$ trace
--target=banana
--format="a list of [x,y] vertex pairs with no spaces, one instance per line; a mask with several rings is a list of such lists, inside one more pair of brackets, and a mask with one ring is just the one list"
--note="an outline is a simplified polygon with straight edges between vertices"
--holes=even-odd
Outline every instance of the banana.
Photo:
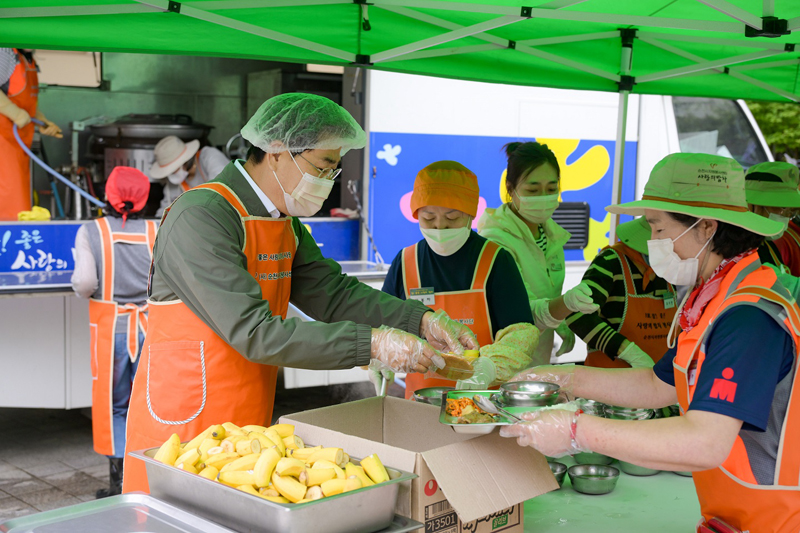
[[221,441],[227,437],[227,431],[223,425],[216,425],[213,426],[209,435],[213,439]]
[[345,481],[345,483],[343,492],[347,492],[359,489],[363,487],[362,483],[359,478],[355,475],[348,477]]
[[255,483],[254,474],[249,471],[230,471],[224,472],[220,471],[219,477],[219,481],[234,488],[243,485],[254,485]]
[[389,475],[376,453],[369,456],[361,460],[361,465],[366,473],[376,484],[389,480]]
[[260,454],[253,453],[242,457],[224,465],[219,472],[238,471],[243,471],[254,470],[255,465],[260,457]]
[[254,431],[252,431],[247,434],[248,439],[254,440],[258,440],[262,451],[265,449],[276,446],[274,442],[264,434]]
[[297,477],[306,471],[306,464],[299,459],[287,458],[280,459],[275,468],[276,473],[281,476],[288,476]]
[[344,454],[342,448],[324,448],[312,454],[306,461],[307,463],[312,465],[319,460],[326,460],[338,465],[342,462]]
[[332,468],[336,473],[336,477],[343,480],[346,478],[345,473],[339,466],[332,462],[326,460],[322,460],[314,463],[311,469],[326,468]]
[[306,486],[295,479],[291,477],[284,477],[280,476],[276,473],[273,473],[272,478],[273,485],[278,492],[292,503],[296,503],[304,498],[307,490]]
[[200,457],[200,451],[198,447],[193,449],[189,449],[175,460],[175,464],[183,464],[187,466],[194,466],[198,461]]
[[291,435],[282,439],[285,445],[287,450],[294,450],[304,448],[304,443],[301,438],[296,435]]
[[221,441],[216,439],[211,438],[207,438],[200,443],[199,447],[201,454],[206,453],[211,449],[219,446]]
[[294,425],[288,424],[276,424],[269,427],[268,429],[272,429],[276,431],[281,438],[284,438],[294,434],[295,429]]
[[336,471],[332,468],[310,468],[312,469],[307,469],[299,475],[299,481],[309,487],[320,485],[326,481],[336,478]]
[[271,487],[267,487],[269,488],[261,488],[260,487],[259,492],[262,496],[269,497],[275,497],[273,498],[281,497],[279,492],[273,488]]
[[175,467],[179,469],[194,474],[198,474],[198,471],[193,465],[189,464],[180,463],[176,463]]
[[341,479],[333,479],[322,483],[321,488],[322,492],[325,497],[330,497],[344,492],[345,480]]
[[222,423],[223,428],[225,429],[226,435],[223,439],[233,435],[238,435],[242,436],[246,434],[240,427],[230,422]]
[[200,476],[210,480],[216,480],[219,473],[219,470],[215,467],[206,467],[202,469],[199,473]]
[[286,456],[286,447],[282,439],[283,439],[277,432],[277,431],[271,428],[267,428],[264,433],[277,447],[282,456]]
[[305,498],[306,501],[312,501],[320,499],[324,497],[321,487],[317,486],[313,486],[308,489]]
[[236,451],[236,445],[241,441],[246,439],[246,435],[229,435],[220,444],[226,452],[232,452]]
[[244,484],[244,485],[237,486],[236,489],[258,497],[262,497],[253,487],[252,485],[248,485]]
[[374,485],[374,483],[365,473],[363,468],[352,463],[348,463],[345,468],[345,472],[348,479],[354,475],[361,479],[362,486],[366,487],[369,486]]
[[254,467],[255,485],[262,488],[268,486],[273,472],[281,457],[276,447],[274,446],[261,452],[260,456]]
[[239,458],[238,454],[234,452],[225,452],[212,455],[210,455],[206,461],[202,464],[206,467],[212,466],[218,469],[220,469],[225,465]]
[[173,466],[179,454],[181,446],[180,437],[176,434],[172,434],[166,442],[164,442],[155,455],[154,459],[170,466]]
[[185,444],[182,448],[184,452],[194,448],[198,448],[203,441],[210,436],[211,432],[215,426],[212,425],[208,428],[195,437]]
[[337,463],[337,464],[340,468],[344,469],[349,462],[350,464],[350,455],[345,452],[343,452],[343,458],[341,462]]
[[249,437],[245,437],[245,438],[236,442],[235,449],[236,452],[243,457],[247,455],[260,453],[262,447],[260,441],[256,439],[250,439]]
[[289,500],[281,496],[277,497],[261,496],[265,499],[276,503],[281,503],[286,504],[291,503]]
[[297,449],[292,451],[291,457],[306,461],[312,455],[316,452],[322,449],[322,446],[316,446],[312,447],[305,447]]
[[247,433],[252,432],[258,432],[263,434],[263,432],[267,429],[265,426],[257,425],[247,425],[240,428]]
[[472,362],[477,359],[480,355],[480,351],[478,350],[464,350],[463,357],[465,359],[470,362]]

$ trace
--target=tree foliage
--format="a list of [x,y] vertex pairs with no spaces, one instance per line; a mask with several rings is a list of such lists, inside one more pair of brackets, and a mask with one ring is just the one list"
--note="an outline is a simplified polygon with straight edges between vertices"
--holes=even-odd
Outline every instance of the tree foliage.
[[764,135],[766,141],[770,147],[776,160],[783,160],[783,154],[787,154],[795,159],[800,158],[800,104],[756,101],[748,101],[747,104]]

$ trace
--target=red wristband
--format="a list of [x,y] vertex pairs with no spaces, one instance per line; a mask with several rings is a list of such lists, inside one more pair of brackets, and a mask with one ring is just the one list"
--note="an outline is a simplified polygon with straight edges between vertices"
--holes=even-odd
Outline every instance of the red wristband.
[[577,409],[574,413],[570,429],[571,439],[571,443],[574,449],[578,449],[578,445],[576,441],[577,425],[578,417],[585,412],[581,409]]

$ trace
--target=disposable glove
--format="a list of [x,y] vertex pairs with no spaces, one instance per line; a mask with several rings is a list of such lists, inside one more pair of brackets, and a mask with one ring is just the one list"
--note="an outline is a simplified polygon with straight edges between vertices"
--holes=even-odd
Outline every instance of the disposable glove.
[[647,353],[642,350],[633,342],[629,342],[625,349],[618,354],[618,358],[628,363],[633,368],[652,368],[654,365],[654,361]]
[[585,282],[581,282],[575,287],[567,291],[563,296],[564,305],[572,312],[579,312],[585,314],[591,314],[595,312],[599,309],[599,305],[595,304],[592,298],[591,288]]
[[471,364],[474,370],[474,375],[467,379],[457,381],[456,388],[472,390],[479,389],[488,389],[491,384],[495,381],[497,372],[495,364],[489,357],[480,357]]
[[562,340],[561,346],[554,355],[558,357],[573,350],[576,342],[575,335],[570,329],[564,321],[556,328],[556,332]]
[[480,348],[481,359],[489,358],[494,362],[496,369],[496,381],[503,382],[508,381],[513,375],[521,370],[530,366],[533,355],[538,345],[540,332],[535,326],[527,323],[519,323],[507,327],[499,331],[496,336],[493,344],[484,346]]
[[501,427],[500,436],[508,438],[516,438],[519,446],[530,446],[546,456],[557,458],[582,452],[589,451],[578,444],[576,437],[577,419],[582,415],[575,404],[566,404],[557,408],[543,408],[537,411],[524,413],[520,416],[526,421]]
[[18,128],[22,128],[30,123],[31,119],[30,115],[11,101],[1,90],[0,92],[0,113],[10,119]]
[[414,335],[401,330],[384,326],[372,330],[371,349],[371,357],[383,363],[394,371],[407,373],[412,372],[425,373],[432,364],[439,368],[444,367],[444,360],[439,353],[426,342]]
[[560,325],[563,321],[553,317],[550,313],[549,308],[549,304],[550,300],[546,299],[539,299],[531,301],[531,308],[535,324],[540,330],[553,329]]
[[[393,370],[384,363],[376,359],[372,359],[368,367],[368,375],[370,380],[375,388],[376,394],[385,396],[388,385],[394,381],[395,374]],[[381,391],[384,379],[387,385],[385,389]]]
[[560,386],[560,392],[570,396],[572,395],[572,389],[574,385],[574,379],[575,365],[542,365],[522,371],[509,381],[536,381],[552,383],[556,384]]
[[433,348],[440,351],[447,351],[459,355],[463,354],[464,349],[478,350],[480,346],[474,333],[466,326],[450,318],[445,311],[440,309],[434,312],[430,312],[423,315],[421,331]]

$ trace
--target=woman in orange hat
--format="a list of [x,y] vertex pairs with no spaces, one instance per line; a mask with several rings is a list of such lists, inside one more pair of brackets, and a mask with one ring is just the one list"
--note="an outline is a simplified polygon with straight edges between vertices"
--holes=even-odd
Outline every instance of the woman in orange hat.
[[[440,161],[427,166],[417,174],[411,199],[411,213],[418,220],[423,239],[399,252],[393,261],[382,290],[401,299],[416,299],[466,325],[476,334],[479,344],[485,347],[510,331],[510,326],[526,322],[531,331],[533,319],[521,275],[510,253],[472,231],[471,226],[477,214],[479,195],[478,178],[466,167],[454,161]],[[505,350],[502,357],[481,357],[473,363],[476,371],[472,379],[457,383],[460,388],[486,388],[496,380],[505,381],[518,369],[524,368],[530,360],[530,354],[510,348]],[[406,397],[410,398],[416,389],[438,385],[453,386],[453,381],[426,377],[415,372],[406,377]],[[514,326],[516,333],[507,337],[519,336],[524,327]],[[533,335],[538,340],[537,332],[528,332],[528,339]]]

